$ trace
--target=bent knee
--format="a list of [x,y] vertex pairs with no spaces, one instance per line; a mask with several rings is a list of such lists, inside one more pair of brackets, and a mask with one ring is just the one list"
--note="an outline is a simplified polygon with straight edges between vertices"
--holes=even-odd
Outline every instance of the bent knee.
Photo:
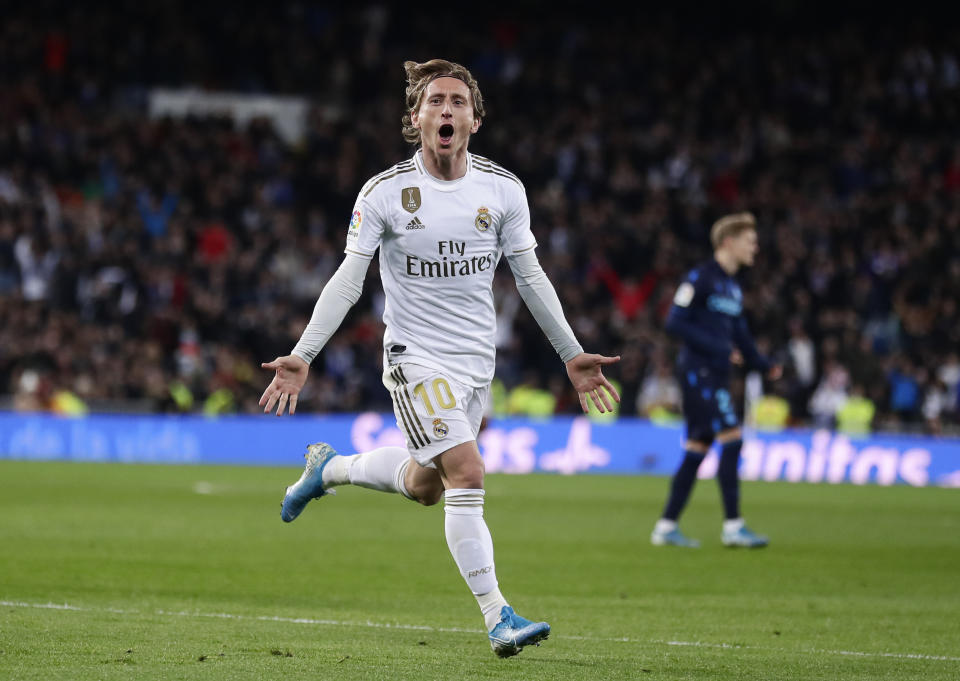
[[705,440],[699,440],[689,439],[685,441],[684,446],[685,450],[692,453],[706,455],[710,448],[712,443],[712,440],[703,441]]
[[735,428],[723,431],[717,434],[716,439],[720,444],[725,444],[739,440],[742,440],[742,431],[740,427]]
[[448,487],[459,489],[484,489],[485,468],[481,460],[475,464],[461,467],[455,474],[450,474],[448,470],[447,481]]
[[443,489],[442,488],[425,491],[415,495],[413,499],[422,505],[427,506],[437,505],[443,496]]
[[438,479],[435,483],[415,485],[412,489],[408,487],[408,492],[413,500],[425,506],[431,506],[437,504],[442,499],[444,490],[442,483]]
[[484,476],[481,470],[481,472],[475,475],[460,475],[455,478],[447,479],[451,489],[484,489]]

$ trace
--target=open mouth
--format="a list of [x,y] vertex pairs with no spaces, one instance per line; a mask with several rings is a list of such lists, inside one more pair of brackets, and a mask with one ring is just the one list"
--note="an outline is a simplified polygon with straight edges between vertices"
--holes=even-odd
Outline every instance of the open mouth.
[[454,128],[452,124],[444,124],[439,127],[438,132],[441,144],[446,145],[450,144],[451,141],[454,134]]

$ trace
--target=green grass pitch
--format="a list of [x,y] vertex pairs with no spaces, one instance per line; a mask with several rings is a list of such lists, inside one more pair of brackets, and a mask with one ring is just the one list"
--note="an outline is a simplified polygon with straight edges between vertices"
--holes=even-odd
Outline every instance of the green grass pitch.
[[479,612],[445,547],[442,506],[424,508],[398,497],[352,487],[311,504],[295,523],[284,525],[278,516],[283,487],[299,475],[299,468],[116,465],[0,461],[0,679],[391,679],[508,679],[512,681],[578,679],[924,679],[960,679],[960,490],[744,483],[745,515],[755,529],[771,535],[771,547],[753,552],[720,546],[720,506],[714,481],[700,481],[683,521],[686,532],[704,542],[699,551],[650,546],[648,538],[667,491],[665,478],[594,476],[489,476],[486,513],[495,543],[500,587],[520,614],[552,623],[553,634],[542,646],[501,661],[489,649]]

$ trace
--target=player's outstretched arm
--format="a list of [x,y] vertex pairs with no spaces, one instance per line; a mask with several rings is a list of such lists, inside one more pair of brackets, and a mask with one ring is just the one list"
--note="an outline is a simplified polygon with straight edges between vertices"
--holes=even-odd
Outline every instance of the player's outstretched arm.
[[620,403],[620,396],[617,390],[606,378],[602,372],[602,366],[619,362],[620,356],[611,357],[587,353],[580,353],[566,363],[567,372],[571,382],[578,393],[579,400],[584,413],[588,412],[587,396],[591,399],[600,413],[613,411],[613,406],[610,399]]
[[264,407],[264,413],[269,413],[277,405],[276,415],[281,417],[285,408],[289,406],[289,415],[295,413],[299,393],[306,382],[309,370],[309,364],[301,358],[295,355],[281,356],[273,361],[262,363],[261,367],[265,369],[271,369],[275,371],[274,377],[259,400],[259,405]]
[[307,379],[310,364],[342,322],[350,309],[358,300],[362,292],[363,283],[370,258],[347,255],[341,265],[324,287],[315,305],[312,317],[291,355],[276,358],[273,362],[262,363],[262,368],[275,370],[275,376],[261,397],[259,403],[267,414],[277,405],[277,416],[282,415],[285,408],[289,407],[289,414],[294,414],[299,393]]
[[532,250],[508,257],[508,262],[515,276],[519,293],[538,324],[565,363],[568,375],[577,392],[583,412],[588,413],[587,395],[601,414],[613,410],[611,398],[619,403],[620,398],[616,389],[603,375],[601,367],[619,361],[620,357],[609,357],[583,352],[563,314],[562,308],[555,290],[541,267]]

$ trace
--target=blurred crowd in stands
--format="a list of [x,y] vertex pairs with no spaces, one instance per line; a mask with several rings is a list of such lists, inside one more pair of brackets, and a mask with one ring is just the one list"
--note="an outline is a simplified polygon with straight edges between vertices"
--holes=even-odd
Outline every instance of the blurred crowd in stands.
[[[679,413],[679,390],[671,367],[677,344],[663,332],[663,320],[683,272],[710,255],[710,223],[727,212],[751,209],[759,220],[761,249],[756,266],[742,276],[750,322],[760,348],[785,364],[786,377],[773,384],[749,376],[737,384],[751,404],[746,417],[760,427],[799,425],[947,432],[960,428],[960,42],[937,22],[879,25],[698,27],[668,13],[650,16],[631,9],[616,23],[582,21],[575,7],[545,13],[523,3],[497,15],[416,21],[391,5],[230,5],[145,2],[87,7],[42,1],[8,9],[0,29],[0,387],[10,407],[75,413],[86,409],[218,413],[253,412],[270,377],[258,364],[291,351],[327,278],[340,263],[351,207],[365,179],[412,154],[400,137],[404,60],[443,56],[466,64],[479,80],[489,114],[470,148],[515,172],[526,184],[540,258],[585,349],[624,357],[610,373],[622,390],[621,414],[670,421]],[[361,299],[315,364],[300,410],[322,412],[391,409],[380,379],[382,294],[374,261]],[[499,307],[497,413],[571,413],[578,409],[561,364],[519,298],[505,263],[495,280]],[[263,119],[239,127],[227,116],[151,119],[145,110],[146,92],[158,86],[305,96],[313,103],[303,141],[290,145]]]

